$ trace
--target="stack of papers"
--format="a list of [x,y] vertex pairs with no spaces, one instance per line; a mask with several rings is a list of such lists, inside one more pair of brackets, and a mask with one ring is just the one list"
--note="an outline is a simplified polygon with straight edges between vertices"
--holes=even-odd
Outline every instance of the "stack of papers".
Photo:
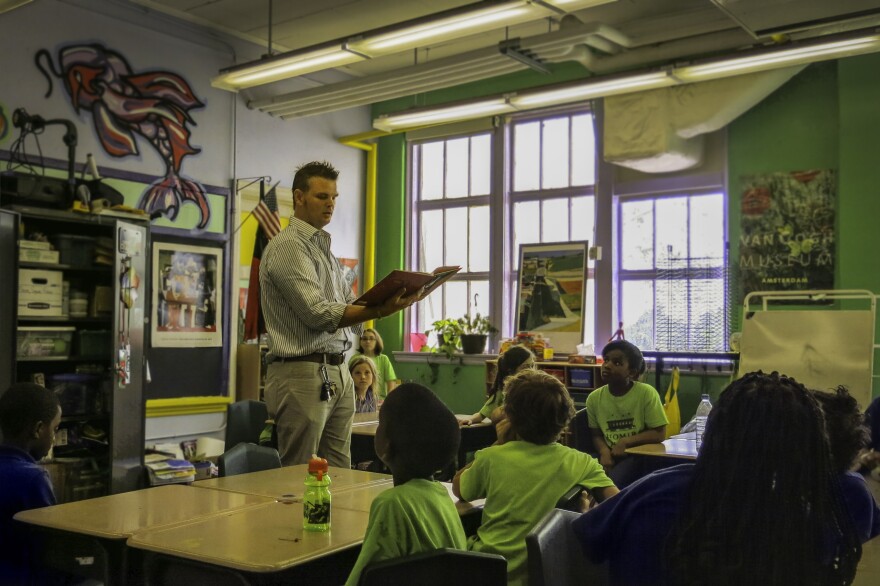
[[159,454],[150,454],[145,457],[145,464],[149,473],[150,483],[152,486],[176,483],[188,483],[194,481],[196,472],[193,464],[186,460],[170,459],[163,455]]

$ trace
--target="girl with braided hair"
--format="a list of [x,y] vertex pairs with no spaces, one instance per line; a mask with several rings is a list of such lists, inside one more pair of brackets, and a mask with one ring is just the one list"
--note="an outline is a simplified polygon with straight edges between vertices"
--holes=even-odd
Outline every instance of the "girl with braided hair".
[[703,443],[696,463],[669,468],[649,475],[575,521],[574,528],[588,557],[597,562],[609,560],[611,584],[758,584],[765,586],[851,584],[861,552],[859,532],[841,494],[840,474],[833,461],[821,406],[807,388],[787,376],[754,372],[734,381],[725,389],[709,417]]

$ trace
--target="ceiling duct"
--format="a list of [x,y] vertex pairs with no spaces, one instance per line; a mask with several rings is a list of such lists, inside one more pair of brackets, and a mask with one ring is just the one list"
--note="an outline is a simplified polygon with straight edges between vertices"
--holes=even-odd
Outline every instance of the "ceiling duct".
[[710,0],[756,38],[783,33],[795,33],[801,31],[827,28],[829,32],[839,32],[866,26],[865,19],[880,18],[880,7],[876,0]]

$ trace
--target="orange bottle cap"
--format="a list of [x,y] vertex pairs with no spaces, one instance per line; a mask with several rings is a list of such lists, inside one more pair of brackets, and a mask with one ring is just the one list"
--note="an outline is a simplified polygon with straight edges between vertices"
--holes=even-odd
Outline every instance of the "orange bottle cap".
[[328,463],[326,459],[318,457],[317,455],[315,455],[308,461],[308,472],[311,474],[317,474],[319,480],[323,480],[323,475],[328,473]]

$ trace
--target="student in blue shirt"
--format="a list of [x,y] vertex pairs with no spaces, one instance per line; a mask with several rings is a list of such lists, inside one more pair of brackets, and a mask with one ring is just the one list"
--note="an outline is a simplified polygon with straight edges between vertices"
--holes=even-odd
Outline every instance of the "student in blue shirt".
[[30,383],[18,383],[9,388],[0,398],[0,428],[3,438],[0,448],[0,576],[3,584],[39,583],[43,581],[30,574],[27,561],[33,548],[29,547],[26,531],[12,517],[20,511],[56,504],[56,499],[47,473],[37,462],[47,455],[53,444],[55,433],[61,421],[62,412],[57,396],[43,386]]

